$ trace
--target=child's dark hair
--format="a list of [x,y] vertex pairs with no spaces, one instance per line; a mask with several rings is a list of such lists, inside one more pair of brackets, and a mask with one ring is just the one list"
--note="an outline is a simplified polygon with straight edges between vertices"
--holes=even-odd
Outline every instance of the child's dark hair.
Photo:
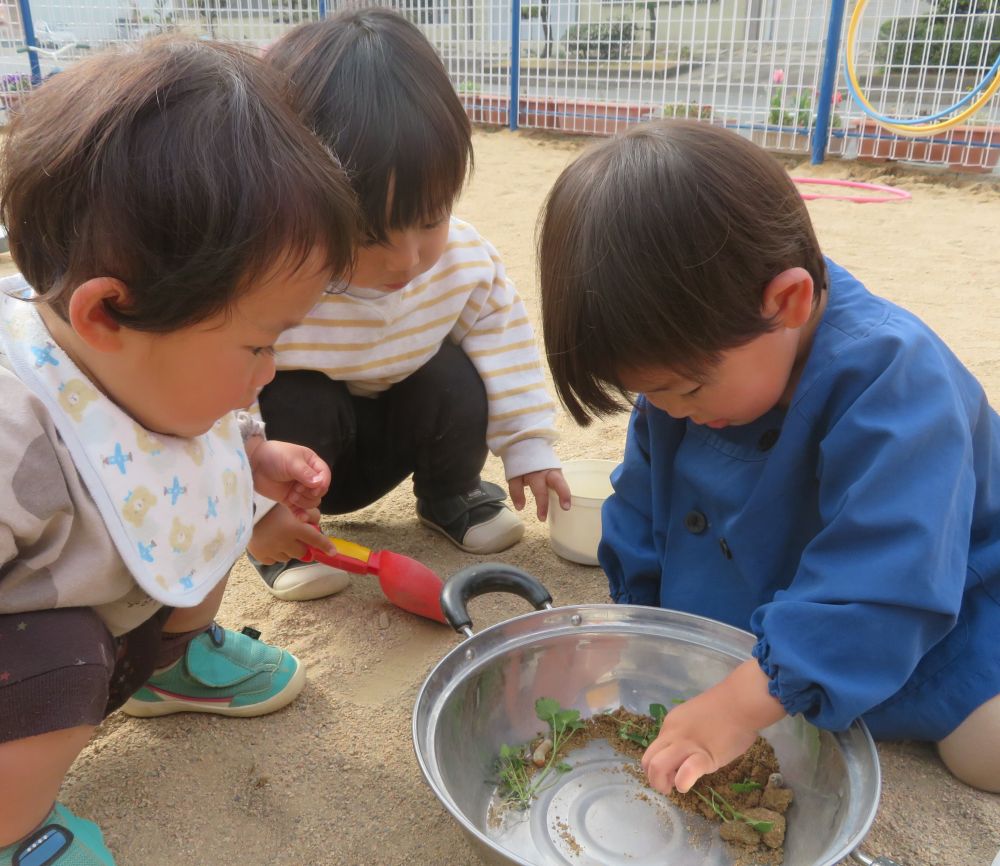
[[94,277],[117,277],[129,288],[129,304],[108,312],[125,327],[153,332],[167,332],[200,322],[225,310],[255,282],[283,264],[297,268],[318,248],[333,272],[343,272],[350,264],[359,226],[356,204],[342,168],[296,113],[288,98],[285,78],[258,59],[233,46],[183,39],[153,40],[137,50],[101,53],[46,81],[13,120],[2,151],[2,192],[0,207],[14,261],[40,297],[64,317],[73,288]]
[[345,10],[322,21],[303,24],[282,37],[269,51],[266,60],[288,75],[308,121],[344,164],[360,201],[368,241],[383,242],[390,231],[436,220],[449,211],[462,188],[473,161],[470,122],[435,50],[418,28],[390,9]]
[[725,351],[742,345],[773,328],[762,314],[762,291],[779,272],[803,266],[815,281],[817,301],[826,284],[826,268],[807,210],[793,182],[774,158],[737,134],[696,121],[671,120],[643,125],[593,146],[564,171],[550,193],[543,212],[539,256],[544,336],[548,359],[559,396],[578,424],[620,410],[626,396],[618,380],[622,370],[654,366],[669,369],[698,382]]

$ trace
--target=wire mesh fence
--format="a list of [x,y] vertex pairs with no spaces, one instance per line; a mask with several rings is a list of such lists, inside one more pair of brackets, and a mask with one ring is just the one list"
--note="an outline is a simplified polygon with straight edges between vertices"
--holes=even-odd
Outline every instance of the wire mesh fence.
[[[849,10],[843,0],[376,0],[376,4],[397,7],[422,29],[439,50],[465,107],[475,122],[591,134],[611,134],[633,123],[661,117],[689,117],[730,127],[770,149],[877,159],[900,159],[981,171],[995,170],[1000,152],[1000,94],[990,99],[984,84],[1000,74],[1000,0],[856,0]],[[16,108],[21,91],[78,58],[109,45],[169,32],[244,42],[262,49],[298,22],[318,19],[341,8],[374,5],[366,0],[0,0],[0,108]],[[980,101],[982,106],[948,128],[901,136],[870,118],[851,96],[843,58],[850,46],[857,89],[884,120],[955,116],[954,103]],[[26,13],[34,25],[37,67],[33,69],[24,53]]]
[[[1000,60],[1000,0],[940,0],[917,3],[907,0],[873,0],[861,8],[857,21],[855,74],[861,93],[877,112],[890,119],[929,118],[937,114],[956,115],[947,110],[964,99],[978,86],[1000,74],[995,66]],[[943,164],[958,168],[988,171],[995,169],[1000,155],[1000,94],[986,100],[981,108],[960,123],[938,133],[904,137],[895,135],[865,114],[853,99],[844,105],[843,119],[853,141],[848,153],[865,158],[894,159]],[[849,36],[851,18],[844,18],[845,41]],[[841,82],[846,87],[849,83],[842,75]]]

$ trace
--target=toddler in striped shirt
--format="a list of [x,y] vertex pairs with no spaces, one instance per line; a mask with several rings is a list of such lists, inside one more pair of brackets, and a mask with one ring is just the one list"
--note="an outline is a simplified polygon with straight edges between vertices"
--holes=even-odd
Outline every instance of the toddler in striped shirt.
[[[259,406],[270,436],[310,446],[332,467],[333,482],[320,507],[324,514],[347,514],[378,500],[412,474],[418,519],[467,552],[493,554],[518,542],[524,525],[505,503],[505,490],[480,477],[489,450],[502,459],[512,501],[520,511],[530,487],[539,519],[546,519],[551,488],[561,507],[569,508],[570,493],[553,450],[555,405],[545,385],[533,331],[525,309],[494,248],[473,227],[450,214],[472,162],[471,126],[438,55],[419,29],[390,9],[349,11],[296,28],[271,47],[267,60],[290,78],[312,126],[345,166],[361,205],[365,234],[349,281],[323,298],[301,325],[286,332],[276,345],[278,375],[260,394]],[[258,521],[249,549],[255,565],[274,596],[296,600],[316,598],[344,589],[349,576],[322,564],[298,562],[306,544],[318,542],[318,532],[277,505]]]

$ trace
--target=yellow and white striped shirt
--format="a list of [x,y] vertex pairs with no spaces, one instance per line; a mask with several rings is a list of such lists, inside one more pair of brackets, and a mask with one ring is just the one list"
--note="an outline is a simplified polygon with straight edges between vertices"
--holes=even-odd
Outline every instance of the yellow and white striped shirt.
[[534,334],[523,304],[495,249],[471,225],[452,217],[446,249],[436,265],[398,291],[387,293],[348,288],[342,293],[326,295],[300,325],[284,333],[276,345],[278,370],[309,369],[323,372],[332,379],[345,382],[353,394],[373,397],[409,376],[432,358],[446,338],[462,348],[484,381],[489,407],[487,445],[503,462],[507,478],[561,465],[553,452],[555,405],[545,385]]

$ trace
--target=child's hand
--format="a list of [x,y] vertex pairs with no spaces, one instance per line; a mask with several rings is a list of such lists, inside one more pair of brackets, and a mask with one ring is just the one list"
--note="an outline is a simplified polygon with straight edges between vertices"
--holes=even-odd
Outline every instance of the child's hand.
[[319,524],[320,514],[316,508],[304,512],[308,522],[304,522],[282,505],[278,503],[255,525],[252,536],[247,548],[248,552],[264,565],[301,558],[306,553],[306,546],[314,547],[331,554],[336,552],[335,547],[325,535],[312,524]]
[[253,437],[245,444],[253,475],[255,490],[262,495],[286,505],[291,512],[302,521],[307,521],[306,512],[318,506],[330,483],[331,473],[326,463],[308,447],[286,442],[265,440],[261,437]]
[[571,507],[571,494],[567,483],[560,469],[548,469],[516,476],[507,481],[512,502],[517,510],[522,510],[526,503],[524,488],[529,486],[536,501],[536,512],[539,520],[544,521],[547,517],[549,502],[549,487],[557,494],[560,505],[566,511]]
[[644,754],[641,762],[651,787],[667,795],[673,787],[685,794],[701,776],[715,771],[746,752],[755,741],[759,730],[779,720],[786,714],[780,703],[768,693],[766,678],[755,659],[744,663],[718,685],[672,709],[665,718],[660,733]]

